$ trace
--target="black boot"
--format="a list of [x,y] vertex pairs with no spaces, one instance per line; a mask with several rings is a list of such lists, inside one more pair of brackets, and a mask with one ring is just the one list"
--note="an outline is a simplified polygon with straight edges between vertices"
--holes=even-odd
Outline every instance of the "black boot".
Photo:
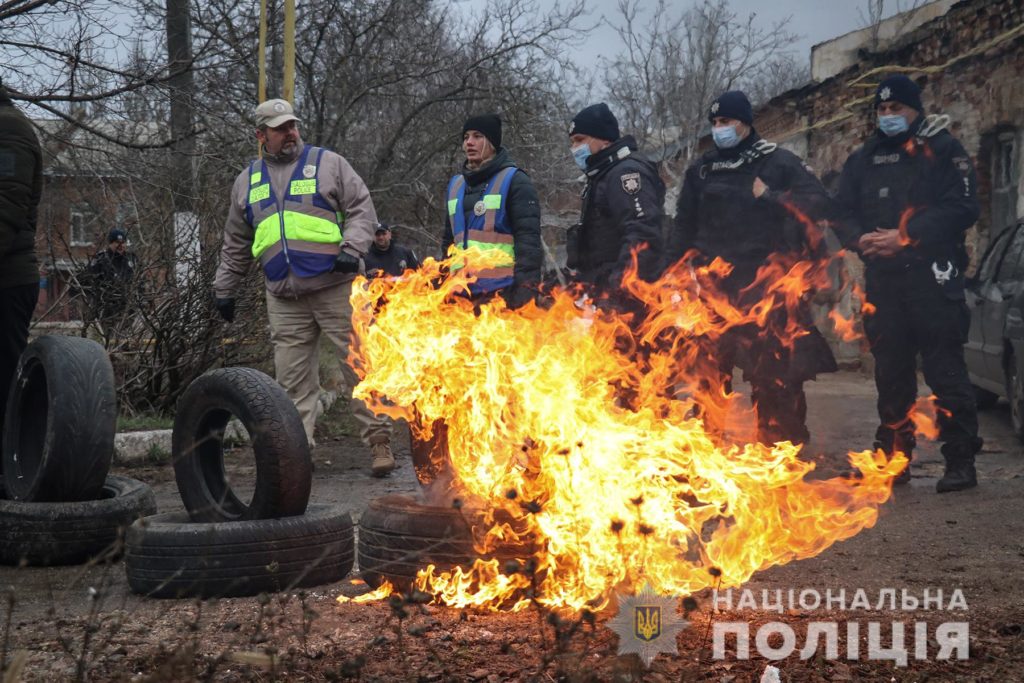
[[[912,449],[907,449],[906,455],[908,462],[904,468],[893,480],[893,485],[896,486],[908,485],[911,480],[910,462],[912,461]],[[882,450],[891,459],[892,453],[881,441],[875,441],[873,444],[873,450]]]
[[940,493],[964,490],[977,486],[977,480],[974,459],[975,454],[980,450],[981,439],[976,439],[976,443],[945,443],[941,449],[946,462],[944,476],[937,482],[936,491]]

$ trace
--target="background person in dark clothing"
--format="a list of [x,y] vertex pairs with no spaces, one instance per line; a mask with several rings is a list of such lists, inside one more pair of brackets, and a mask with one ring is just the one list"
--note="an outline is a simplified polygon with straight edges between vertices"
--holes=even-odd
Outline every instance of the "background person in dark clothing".
[[123,315],[127,308],[134,270],[134,258],[127,250],[127,236],[124,230],[114,228],[108,234],[107,239],[108,247],[94,255],[87,267],[87,278],[91,293],[93,309],[97,317],[109,322]]
[[34,130],[28,118],[14,106],[4,86],[0,82],[0,425],[4,417],[8,392],[19,358],[27,343],[29,325],[39,294],[39,271],[35,251],[35,239],[37,212],[42,186],[42,167],[41,148]]
[[569,131],[571,150],[575,161],[585,175],[586,183],[582,193],[580,221],[567,234],[567,267],[575,271],[579,280],[607,290],[618,290],[627,267],[631,262],[631,251],[636,247],[646,247],[638,253],[638,274],[643,280],[654,281],[659,274],[665,189],[655,164],[638,151],[637,144],[633,136],[620,136],[618,121],[604,102],[585,107],[573,118]]
[[466,158],[462,171],[451,178],[446,195],[447,214],[442,243],[442,253],[446,258],[453,243],[459,250],[472,246],[505,252],[508,258],[501,266],[478,272],[478,281],[471,285],[471,293],[478,298],[500,293],[512,309],[521,306],[534,297],[540,282],[543,257],[540,233],[540,209],[538,195],[528,175],[517,167],[502,143],[501,119],[495,114],[484,114],[468,118],[463,127],[463,148]]
[[[964,271],[968,262],[963,235],[979,216],[974,165],[963,147],[945,128],[949,117],[924,116],[919,86],[903,74],[883,79],[874,96],[879,130],[848,158],[841,175],[837,197],[840,238],[846,246],[859,252],[864,262],[866,298],[875,311],[864,316],[864,327],[874,358],[880,422],[875,446],[890,454],[897,449],[910,457],[915,444],[911,414],[917,394],[916,357],[920,352],[926,382],[937,397],[939,429],[946,469],[936,488],[940,493],[977,486],[973,457],[980,449],[974,393],[967,375],[963,352],[970,321],[964,293]],[[910,480],[909,466],[896,481],[901,484]]]
[[[732,90],[721,95],[711,106],[708,115],[716,148],[706,153],[686,171],[678,199],[674,226],[669,237],[666,265],[672,265],[688,253],[693,265],[705,265],[718,257],[732,265],[733,271],[720,283],[731,304],[746,311],[766,296],[764,282],[750,289],[759,269],[772,259],[788,269],[800,261],[817,257],[823,247],[822,234],[812,225],[804,225],[788,207],[793,207],[813,219],[827,217],[830,205],[828,196],[821,184],[797,156],[759,137],[754,129],[752,106],[743,92]],[[783,440],[798,444],[807,442],[805,382],[822,372],[833,372],[838,369],[828,344],[816,329],[807,302],[793,311],[775,308],[765,326],[745,325],[730,329],[719,338],[699,340],[709,367],[699,369],[704,377],[719,371],[721,387],[728,391],[734,365],[740,367],[750,385],[757,412],[759,442],[770,444]],[[717,420],[720,410],[705,404],[705,422]],[[709,387],[705,401],[722,394],[718,387]],[[791,340],[780,340],[779,333],[788,329]],[[713,431],[721,431],[721,424],[708,424]]]
[[406,270],[410,269],[414,270],[419,268],[419,262],[414,252],[409,248],[394,242],[391,228],[387,224],[379,223],[376,228],[373,242],[364,257],[366,276],[370,278],[385,276],[399,276]]

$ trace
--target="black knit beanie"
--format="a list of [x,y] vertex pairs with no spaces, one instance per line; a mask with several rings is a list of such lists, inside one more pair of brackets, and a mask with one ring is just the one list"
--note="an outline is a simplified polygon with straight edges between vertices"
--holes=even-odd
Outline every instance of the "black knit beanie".
[[463,126],[463,135],[470,130],[476,131],[484,135],[492,145],[496,151],[501,148],[502,138],[502,126],[500,117],[497,114],[491,113],[473,116],[467,119]]
[[601,102],[587,107],[580,111],[573,119],[569,131],[570,136],[576,134],[586,135],[603,140],[614,142],[620,138],[619,124],[616,118],[605,103]]
[[748,125],[753,125],[753,113],[750,101],[742,90],[726,91],[714,101],[709,109],[708,118],[710,122],[717,117],[728,118],[738,120]]
[[880,83],[876,91],[873,107],[877,108],[881,102],[895,101],[911,107],[919,112],[923,112],[920,87],[910,78],[902,74],[897,74],[886,78]]

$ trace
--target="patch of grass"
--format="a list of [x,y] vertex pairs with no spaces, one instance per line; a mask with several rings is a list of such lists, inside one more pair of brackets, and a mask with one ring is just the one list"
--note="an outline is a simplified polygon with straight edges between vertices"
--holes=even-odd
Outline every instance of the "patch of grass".
[[146,465],[162,465],[171,461],[171,453],[156,443],[151,444],[144,456],[143,463]]
[[118,415],[116,432],[146,431],[166,429],[172,429],[174,420],[173,417],[153,414],[142,414],[134,416]]
[[350,401],[345,397],[339,396],[328,411],[320,416],[316,423],[315,436],[318,443],[324,443],[338,437],[358,437],[360,432],[360,426],[351,414]]

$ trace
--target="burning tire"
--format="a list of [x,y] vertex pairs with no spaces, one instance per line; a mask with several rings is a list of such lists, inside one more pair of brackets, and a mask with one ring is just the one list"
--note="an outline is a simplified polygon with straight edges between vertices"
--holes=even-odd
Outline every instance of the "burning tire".
[[14,501],[48,502],[61,501],[90,501],[101,496],[113,456],[117,409],[113,370],[105,350],[96,342],[79,337],[43,336],[29,344],[21,355],[12,383],[4,420],[3,449],[3,470],[7,495]]
[[[263,519],[301,515],[306,509],[311,488],[312,464],[308,443],[298,412],[284,390],[269,376],[250,368],[223,368],[206,373],[193,382],[178,401],[172,439],[172,455],[177,485],[184,504],[194,522],[220,522]],[[224,464],[224,434],[231,416],[237,417],[248,432],[256,467],[255,485],[250,502],[244,503],[228,481]]]
[[343,579],[351,570],[354,562],[354,534],[350,513],[337,506],[311,505],[305,515],[280,519],[206,523],[191,522],[185,513],[160,514],[140,520],[127,529],[125,563],[129,586],[134,592],[157,598],[245,596],[327,584]]
[[75,564],[98,558],[111,559],[121,554],[123,532],[140,517],[155,514],[157,508],[154,494],[148,485],[130,478],[109,476],[103,486],[98,499],[73,502],[23,502],[0,499],[0,563],[12,565],[54,565]]
[[441,475],[444,470],[449,459],[447,437],[447,426],[443,419],[436,419],[430,427],[430,437],[424,436],[424,428],[417,425],[410,425],[410,450],[415,473],[419,482],[423,486],[427,486]]
[[509,560],[529,558],[533,551],[528,543],[503,544],[494,552],[483,556],[474,549],[473,535],[463,514],[456,508],[425,505],[405,496],[391,495],[373,500],[360,518],[358,547],[360,574],[367,584],[376,589],[386,579],[400,590],[408,589],[419,571],[431,563],[444,572],[458,566],[469,569],[478,558],[499,560],[500,566]]

